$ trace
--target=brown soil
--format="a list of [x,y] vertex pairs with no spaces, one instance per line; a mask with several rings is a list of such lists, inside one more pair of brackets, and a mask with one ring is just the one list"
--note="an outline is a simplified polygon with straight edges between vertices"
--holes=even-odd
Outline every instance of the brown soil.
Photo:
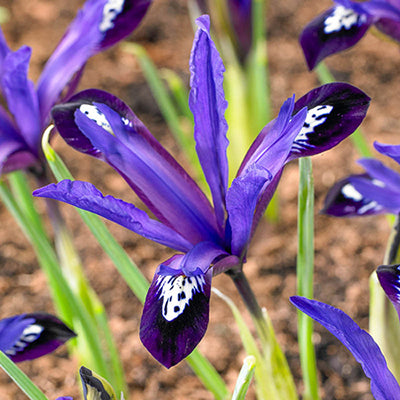
[[[339,307],[348,313],[365,329],[368,324],[368,277],[382,260],[389,227],[384,217],[338,220],[317,214],[327,190],[335,181],[349,173],[361,171],[355,162],[358,156],[350,141],[346,141],[335,149],[314,159],[316,201],[315,280],[315,298]],[[62,208],[74,236],[89,279],[107,309],[111,326],[120,350],[132,399],[212,399],[211,395],[206,391],[184,362],[168,371],[153,360],[138,340],[138,330],[142,307],[81,222],[75,210],[66,206]],[[298,166],[294,163],[287,167],[280,185],[281,220],[275,225],[262,223],[250,250],[245,271],[261,304],[269,310],[279,340],[287,355],[300,392],[302,388],[296,339],[296,311],[288,302],[288,297],[295,294],[296,218]],[[329,59],[328,64],[338,79],[354,83],[374,99],[363,127],[370,144],[375,140],[399,144],[400,116],[399,78],[398,70],[400,58],[397,46],[368,34],[354,49]],[[318,84],[315,74],[308,72],[297,39],[303,25],[318,13],[331,6],[330,0],[287,0],[270,2],[268,22],[272,100],[275,112],[286,98],[294,93],[299,97]],[[0,288],[2,295],[0,318],[27,311],[53,311],[49,290],[31,247],[4,206],[0,204],[2,227],[0,231]],[[174,144],[140,71],[137,61],[118,47],[89,60],[80,89],[95,87],[111,91],[125,100],[171,152],[179,157],[179,151]],[[5,37],[13,50],[26,43],[33,48],[31,75],[35,81],[43,65],[83,1],[35,0],[28,2],[20,0],[4,1],[0,4],[10,9],[10,20],[4,27]],[[129,39],[145,46],[158,67],[172,68],[187,80],[189,56],[193,34],[184,0],[157,0],[140,28]],[[320,326],[316,326],[316,342],[322,397],[326,399],[372,399],[368,381],[360,368],[343,346]],[[216,296],[212,296],[209,328],[199,347],[221,374],[229,387],[233,387],[245,353],[230,311]],[[36,361],[22,363],[21,367],[51,400],[61,395],[70,395],[80,399],[80,386],[76,379],[78,366],[75,360],[69,358],[64,347],[52,354]],[[58,139],[57,148],[76,177],[92,182],[104,191],[129,201],[134,199],[127,185],[108,166],[72,151]],[[167,258],[171,252],[109,222],[110,228],[118,240],[150,280],[158,263]],[[217,276],[213,282],[216,287],[234,299],[251,326],[250,319],[228,276]],[[0,373],[0,400],[26,398],[4,373]],[[252,388],[247,399],[256,398]],[[43,211],[44,205],[39,199],[38,205]]]

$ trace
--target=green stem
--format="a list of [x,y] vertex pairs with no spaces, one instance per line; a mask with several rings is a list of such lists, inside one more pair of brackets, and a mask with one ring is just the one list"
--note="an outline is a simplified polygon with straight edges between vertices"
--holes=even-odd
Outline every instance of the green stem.
[[41,390],[28,378],[26,374],[19,369],[1,350],[0,352],[0,366],[8,375],[20,388],[27,396],[30,400],[48,400]]
[[[312,163],[311,158],[299,158],[300,180],[298,202],[298,244],[297,267],[297,295],[312,299],[313,297],[313,281],[314,259],[314,190],[312,168]],[[301,363],[304,385],[304,400],[319,400],[318,389],[318,381],[315,351],[312,339],[313,331],[313,324],[312,319],[300,311],[298,314],[298,339]]]
[[241,268],[234,271],[232,270],[227,273],[231,277],[251,316],[261,343],[265,358],[270,361],[271,367],[275,373],[273,375],[276,381],[277,389],[279,393],[285,393],[284,399],[297,399],[296,388],[285,356],[276,339],[274,331],[271,322],[266,314],[266,310],[262,310]]

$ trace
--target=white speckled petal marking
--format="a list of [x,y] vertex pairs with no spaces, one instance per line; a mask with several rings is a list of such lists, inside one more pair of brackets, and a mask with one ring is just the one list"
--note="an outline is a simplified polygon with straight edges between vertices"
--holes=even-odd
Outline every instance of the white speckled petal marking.
[[342,6],[338,6],[334,8],[333,12],[324,22],[324,34],[330,34],[336,32],[338,32],[343,29],[349,30],[355,25],[366,22],[366,16],[358,14],[351,9]]
[[16,353],[21,351],[25,349],[28,345],[36,340],[40,335],[44,329],[43,327],[39,325],[33,324],[25,328],[21,335],[19,339],[13,346],[13,347],[5,351],[6,354],[10,356],[14,356]]
[[99,26],[99,28],[101,32],[105,32],[114,27],[114,21],[117,15],[119,15],[123,9],[124,5],[124,0],[109,0],[105,5],[103,9],[103,17],[101,22]]
[[308,110],[306,118],[303,127],[296,138],[296,141],[306,139],[306,135],[314,132],[314,128],[324,123],[329,115],[333,109],[333,106],[327,105],[320,105]]
[[167,321],[171,321],[173,320],[183,313],[185,308],[196,293],[202,292],[205,284],[205,279],[203,275],[198,275],[189,277],[182,275],[175,276],[159,276],[157,283],[159,287],[159,298],[163,297],[162,314]]
[[79,108],[79,110],[83,113],[89,118],[95,122],[104,129],[110,133],[113,134],[113,132],[111,127],[108,121],[103,113],[99,111],[99,110],[96,106],[88,104],[82,104]]
[[344,186],[343,187],[341,191],[344,197],[355,201],[360,201],[364,198],[363,197],[354,187],[354,186],[349,183]]

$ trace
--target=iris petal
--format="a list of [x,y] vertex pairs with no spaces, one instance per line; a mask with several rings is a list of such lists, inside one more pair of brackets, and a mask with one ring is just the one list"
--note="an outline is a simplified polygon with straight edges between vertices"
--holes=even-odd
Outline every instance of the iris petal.
[[298,100],[295,104],[294,113],[297,113],[305,107],[307,107],[307,115],[303,127],[294,141],[288,161],[301,157],[315,155],[327,150],[335,146],[355,131],[364,119],[370,103],[370,98],[363,92],[354,86],[344,83],[331,83],[319,87],[312,90]]
[[155,274],[146,298],[140,329],[140,337],[143,344],[153,356],[162,364],[168,368],[178,363],[192,352],[206,332],[209,318],[209,301],[212,275],[211,270],[205,274],[201,273],[191,276],[185,275],[178,269],[175,275],[163,275]]
[[328,305],[314,300],[310,300],[302,297],[294,296],[290,300],[296,307],[325,327],[343,343],[361,365],[365,373],[371,380],[371,390],[376,400],[394,400],[400,398],[400,389],[399,385],[387,366],[386,361],[379,347],[370,335],[359,327],[350,317],[340,310]]
[[191,89],[189,97],[189,105],[194,117],[194,135],[196,142],[196,150],[213,197],[218,223],[222,231],[225,212],[225,197],[228,181],[228,165],[226,151],[228,144],[226,134],[228,127],[224,115],[227,105],[223,88],[223,74],[225,70],[223,63],[209,33],[210,21],[208,16],[203,16],[197,19],[198,29],[193,45],[190,61],[191,81]]
[[53,351],[61,345],[71,338],[77,335],[57,318],[48,314],[32,313],[34,314],[25,314],[0,320],[0,350],[6,353],[12,361],[18,362],[37,358]]
[[56,184],[52,184],[37,190],[33,193],[34,196],[50,198],[65,202],[72,205],[99,215],[123,226],[142,236],[161,244],[180,251],[186,251],[192,247],[190,243],[177,233],[168,227],[155,220],[149,218],[147,214],[133,205],[111,196],[104,196],[91,184],[86,182],[65,180]]
[[[338,182],[330,189],[325,199],[324,206],[321,212],[325,214],[340,217],[347,217],[367,215],[374,215],[389,212],[385,208],[374,200],[363,195],[358,191],[354,185],[354,181],[358,182],[362,181],[371,186],[373,185],[372,178],[365,174],[360,175],[353,175]],[[377,188],[372,187],[375,191]]]
[[372,23],[372,18],[367,14],[357,14],[353,9],[344,7],[341,4],[328,10],[310,22],[304,29],[300,37],[300,42],[310,71],[321,61],[328,56],[347,49],[356,44],[364,35]]

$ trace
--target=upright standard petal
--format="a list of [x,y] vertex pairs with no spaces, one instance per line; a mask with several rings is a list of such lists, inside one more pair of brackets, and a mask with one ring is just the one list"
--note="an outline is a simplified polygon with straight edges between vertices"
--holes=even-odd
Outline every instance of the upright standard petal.
[[376,400],[394,400],[400,398],[400,387],[396,380],[388,368],[386,361],[379,347],[370,335],[359,327],[350,317],[340,310],[328,305],[314,300],[310,300],[302,297],[294,296],[290,300],[296,307],[322,325],[327,329],[343,343],[361,365],[365,373],[371,380],[371,391]]
[[231,253],[241,258],[244,256],[251,238],[254,215],[257,203],[264,187],[271,178],[269,171],[254,166],[245,173],[234,179],[231,186],[228,191],[227,196],[227,203],[228,219],[231,235]]
[[145,212],[137,208],[133,204],[127,203],[110,195],[104,196],[91,184],[87,182],[64,180],[56,184],[51,184],[33,192],[33,196],[50,198],[61,201],[74,206],[94,213],[110,220],[148,239],[179,251],[187,251],[193,246],[175,231],[159,222],[150,218]]
[[189,105],[194,117],[194,135],[196,142],[196,150],[212,195],[218,224],[222,232],[225,216],[225,198],[228,181],[228,165],[226,151],[228,144],[226,134],[228,127],[224,115],[227,105],[223,88],[223,74],[225,70],[222,60],[209,34],[210,22],[209,17],[205,15],[197,19],[198,30],[194,41],[190,60],[191,82],[190,80],[191,89],[189,97]]
[[146,297],[140,329],[140,337],[143,344],[156,359],[167,368],[175,365],[191,353],[205,334],[209,318],[209,303],[212,273],[211,264],[220,256],[227,254],[212,243],[198,243],[188,254],[175,256],[165,262],[158,268]]
[[364,35],[372,23],[372,18],[366,13],[359,14],[351,8],[347,8],[341,5],[336,5],[310,22],[304,29],[300,37],[300,42],[310,71],[321,61],[326,57],[335,53],[348,49],[357,43]]
[[307,115],[303,127],[295,139],[291,151],[288,161],[301,157],[315,155],[327,150],[335,146],[355,131],[365,117],[371,100],[364,92],[353,86],[346,83],[331,83],[319,87],[312,90],[302,97],[295,103],[294,110],[294,115],[307,106]]
[[14,52],[10,52],[4,61],[2,81],[2,85],[9,109],[13,115],[16,122],[20,130],[20,133],[33,154],[37,156],[40,147],[41,127],[39,115],[39,108],[37,96],[33,84],[28,78],[28,71],[31,52],[31,48],[24,46]]
[[61,345],[71,338],[77,335],[57,318],[48,314],[34,313],[32,314],[25,314],[0,320],[0,350],[7,354],[12,361],[18,362],[37,358],[53,351]]
[[[171,227],[193,244],[205,240],[222,240],[221,235],[217,231],[215,216],[211,206],[207,199],[196,184],[183,169],[157,141],[140,121],[126,105],[108,93],[92,90],[73,97],[69,103],[54,108],[53,115],[56,125],[61,135],[76,149],[93,155],[106,161],[119,172],[143,201],[161,222]],[[100,101],[93,101],[94,97]]]
[[0,106],[0,174],[4,172],[8,172],[29,167],[37,161],[37,157],[33,154],[24,139],[20,134],[7,112]]
[[[127,36],[138,26],[153,0],[88,0],[68,29],[52,56],[47,63],[38,82],[38,92],[42,120],[45,124],[51,108],[57,101],[62,91],[70,81],[74,75],[82,69],[89,58],[99,52],[113,45]],[[78,82],[74,82],[75,87]]]
[[362,195],[355,187],[353,183],[355,181],[359,182],[363,180],[366,184],[373,185],[371,177],[366,174],[359,175],[352,175],[336,183],[329,191],[325,199],[323,208],[321,213],[338,217],[348,217],[380,214],[390,212],[379,204],[376,201]]
[[44,125],[47,121],[51,108],[55,105],[63,90],[74,75],[83,67],[86,62],[97,50],[105,34],[99,30],[99,25],[103,17],[103,9],[108,0],[87,0],[82,10],[81,9],[78,13],[45,66],[43,70],[37,85],[37,91],[39,100],[41,120]]

